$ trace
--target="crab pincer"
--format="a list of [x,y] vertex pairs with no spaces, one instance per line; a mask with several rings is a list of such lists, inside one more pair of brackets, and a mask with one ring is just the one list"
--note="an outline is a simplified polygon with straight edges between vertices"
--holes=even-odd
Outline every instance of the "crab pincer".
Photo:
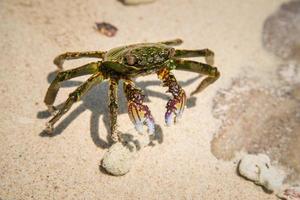
[[173,98],[169,100],[166,106],[167,110],[165,114],[165,123],[169,126],[173,124],[173,122],[176,123],[181,117],[183,113],[186,103],[186,95],[184,91],[180,88],[175,90],[177,91],[175,92],[176,91],[171,92],[170,88],[167,92],[168,92],[172,93],[173,97]]
[[132,82],[124,82],[124,89],[128,103],[128,111],[129,117],[133,124],[134,124],[135,128],[139,133],[143,133],[143,125],[145,125],[148,127],[148,131],[149,135],[154,134],[155,128],[155,124],[154,119],[149,108],[145,105],[143,104],[145,96],[140,89],[135,87]]
[[166,106],[167,110],[165,114],[165,123],[169,126],[173,124],[173,122],[176,123],[181,117],[183,113],[186,103],[186,96],[185,92],[182,88],[177,82],[175,77],[169,70],[165,69],[164,69],[158,72],[158,78],[162,80],[163,81],[163,85],[164,87],[168,87],[167,93],[171,93],[173,97],[169,100]]

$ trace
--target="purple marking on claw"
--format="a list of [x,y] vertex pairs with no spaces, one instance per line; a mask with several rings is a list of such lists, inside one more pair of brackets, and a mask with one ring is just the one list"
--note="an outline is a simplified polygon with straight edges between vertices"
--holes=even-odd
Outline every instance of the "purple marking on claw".
[[165,122],[167,126],[171,126],[173,123],[173,114],[174,116],[173,112],[169,111],[168,110],[165,114]]
[[148,118],[147,120],[146,118],[146,124],[148,128],[148,132],[150,136],[151,135],[154,134],[155,130],[155,124],[153,119]]
[[166,107],[167,109],[166,113],[165,114],[165,123],[169,126],[173,124],[173,122],[176,123],[181,117],[183,113],[185,107],[186,101],[186,96],[184,91],[182,89],[180,93],[180,94],[172,99],[169,100]]
[[136,130],[140,133],[143,133],[143,125],[147,125],[149,134],[153,134],[155,129],[155,125],[154,120],[148,107],[148,106],[138,103],[131,101],[129,101],[128,104],[128,113],[131,120],[135,126]]

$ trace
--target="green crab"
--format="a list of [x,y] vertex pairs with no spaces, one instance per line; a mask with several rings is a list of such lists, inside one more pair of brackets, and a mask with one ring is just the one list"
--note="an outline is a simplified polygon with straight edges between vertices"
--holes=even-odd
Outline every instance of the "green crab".
[[[118,82],[123,79],[123,87],[128,103],[128,114],[137,131],[142,133],[145,124],[149,134],[154,134],[154,119],[148,107],[143,104],[145,97],[140,89],[136,87],[132,79],[137,77],[155,73],[162,82],[164,87],[168,87],[168,92],[172,94],[172,98],[168,102],[166,106],[165,121],[167,125],[170,125],[181,117],[185,107],[186,101],[186,93],[178,83],[175,77],[170,71],[175,69],[199,73],[207,76],[191,94],[192,95],[200,92],[209,85],[216,81],[220,76],[218,69],[212,66],[214,59],[214,54],[210,49],[192,50],[185,50],[175,49],[171,46],[179,45],[183,42],[180,38],[167,41],[155,43],[143,43],[124,46],[119,47],[106,51],[70,52],[65,53],[58,56],[54,59],[54,64],[58,66],[59,71],[56,77],[48,88],[44,101],[48,108],[49,112],[53,114],[52,118],[46,125],[46,131],[51,134],[54,125],[71,107],[76,102],[94,86],[106,80],[109,80],[109,100],[110,124],[111,139],[115,142],[120,141],[120,133],[117,129],[118,102],[117,97]],[[61,109],[56,109],[53,105],[59,89],[61,82],[80,76],[91,75],[86,81],[70,94]],[[82,58],[85,57],[99,58],[99,62],[92,62],[77,68],[63,71],[62,66],[65,60]],[[204,57],[207,64],[189,60],[181,59],[191,57]]]

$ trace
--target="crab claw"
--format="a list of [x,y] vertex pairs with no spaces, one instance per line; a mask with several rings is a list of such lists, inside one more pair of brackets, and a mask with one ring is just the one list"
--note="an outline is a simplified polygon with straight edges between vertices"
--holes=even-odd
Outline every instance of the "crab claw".
[[186,95],[184,91],[184,90],[181,89],[181,90],[177,97],[177,95],[172,98],[174,99],[170,99],[167,104],[166,106],[167,110],[165,114],[165,123],[169,126],[173,124],[173,122],[176,123],[181,117],[183,113],[186,103]]
[[178,121],[181,117],[185,107],[186,103],[186,96],[185,92],[176,80],[175,76],[167,69],[165,68],[157,72],[158,78],[162,80],[163,82],[163,86],[168,88],[167,92],[172,94],[173,98],[169,100],[166,106],[167,110],[165,114],[165,122],[167,126],[169,126]]
[[149,135],[154,134],[155,128],[155,124],[154,119],[148,107],[149,106],[143,105],[143,104],[145,96],[143,95],[141,90],[138,88],[136,88],[132,82],[124,82],[124,89],[128,102],[128,111],[129,117],[135,126],[135,128],[139,133],[143,133],[143,125],[145,125],[148,127],[148,131]]
[[131,120],[135,126],[136,130],[140,133],[143,133],[143,125],[146,125],[148,128],[148,132],[150,135],[154,133],[155,129],[155,125],[153,117],[148,107],[148,106],[140,104],[137,103],[133,101],[129,101],[128,104],[128,113]]

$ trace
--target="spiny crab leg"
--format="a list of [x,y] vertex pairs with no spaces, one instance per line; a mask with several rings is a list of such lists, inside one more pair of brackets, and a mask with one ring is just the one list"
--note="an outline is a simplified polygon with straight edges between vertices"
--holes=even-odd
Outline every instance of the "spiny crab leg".
[[143,125],[145,125],[148,127],[148,131],[149,135],[154,134],[155,128],[155,124],[154,119],[148,107],[149,106],[143,105],[145,95],[142,94],[142,90],[136,87],[135,86],[133,82],[129,80],[125,80],[127,81],[124,81],[124,92],[125,92],[128,103],[128,111],[129,117],[132,122],[135,126],[135,128],[139,133],[143,133]]
[[165,123],[169,126],[173,124],[173,122],[176,123],[181,117],[183,113],[186,103],[186,96],[185,92],[182,88],[177,82],[175,77],[170,71],[166,69],[162,69],[156,74],[158,74],[158,78],[163,81],[163,86],[168,88],[167,92],[171,93],[173,97],[173,98],[169,100],[166,106],[167,110],[165,114]]

